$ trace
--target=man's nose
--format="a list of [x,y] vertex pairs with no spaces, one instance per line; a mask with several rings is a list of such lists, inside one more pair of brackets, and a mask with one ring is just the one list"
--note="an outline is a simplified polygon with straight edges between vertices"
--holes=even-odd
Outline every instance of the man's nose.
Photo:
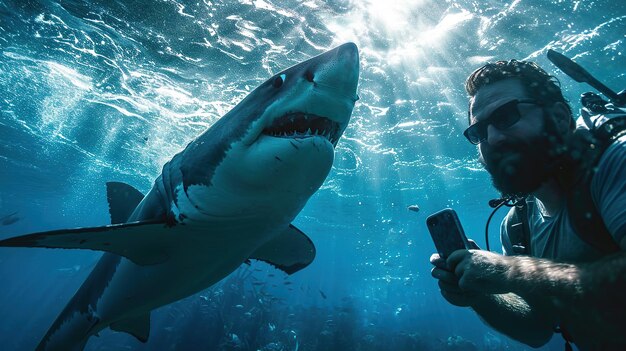
[[503,142],[506,138],[505,134],[503,133],[497,128],[490,124],[487,127],[487,139],[486,141],[491,145],[497,145]]

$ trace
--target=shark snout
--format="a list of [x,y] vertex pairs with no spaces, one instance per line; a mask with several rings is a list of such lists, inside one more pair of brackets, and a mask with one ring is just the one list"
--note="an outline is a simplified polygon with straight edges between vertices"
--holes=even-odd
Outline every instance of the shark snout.
[[356,92],[359,73],[359,58],[358,49],[355,44],[350,42],[342,45],[320,56],[317,62],[311,62],[317,66],[310,69],[314,74],[313,83],[323,89],[330,89],[336,97],[341,97],[345,99],[350,103],[354,104],[359,98]]

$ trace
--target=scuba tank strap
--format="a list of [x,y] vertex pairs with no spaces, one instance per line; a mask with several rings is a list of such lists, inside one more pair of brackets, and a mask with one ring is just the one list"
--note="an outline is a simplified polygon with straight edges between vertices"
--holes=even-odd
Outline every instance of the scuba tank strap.
[[570,217],[575,231],[582,240],[595,248],[604,254],[616,253],[620,251],[620,247],[611,235],[604,222],[593,203],[589,187],[584,187],[574,191],[568,200],[568,212],[573,215]]
[[[620,247],[614,239],[607,228],[598,210],[595,205],[591,192],[591,182],[597,170],[598,165],[605,150],[615,141],[615,137],[598,138],[594,135],[590,140],[586,151],[584,155],[581,168],[584,170],[577,180],[573,184],[567,196],[566,203],[572,226],[577,235],[585,242],[598,250],[604,254],[614,253],[620,251]],[[614,132],[621,132],[621,129],[615,129]]]
[[529,199],[519,201],[519,202],[513,206],[509,213],[509,217],[506,222],[507,234],[512,245],[513,255],[530,255],[530,230],[528,214],[528,206],[527,201],[533,201]]

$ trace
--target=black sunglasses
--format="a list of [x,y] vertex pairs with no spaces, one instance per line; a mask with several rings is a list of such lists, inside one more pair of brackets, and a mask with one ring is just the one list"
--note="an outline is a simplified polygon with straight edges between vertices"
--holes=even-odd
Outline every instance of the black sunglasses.
[[489,125],[492,125],[499,130],[504,130],[511,127],[520,120],[521,116],[517,105],[523,103],[536,104],[540,104],[536,99],[515,99],[504,104],[493,111],[489,117],[481,121],[475,123],[471,125],[465,130],[463,134],[472,144],[477,145],[486,140],[487,138],[487,129]]

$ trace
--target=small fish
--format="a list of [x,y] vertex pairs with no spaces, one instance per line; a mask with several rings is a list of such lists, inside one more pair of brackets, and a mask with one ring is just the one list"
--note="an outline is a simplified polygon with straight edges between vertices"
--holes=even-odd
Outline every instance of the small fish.
[[418,205],[410,205],[406,208],[410,211],[417,212],[419,212],[420,209]]
[[320,293],[323,299],[327,299],[327,295],[321,290],[319,290]]
[[235,308],[239,309],[243,309],[244,306],[240,304],[236,305],[235,304]]
[[10,225],[16,222],[21,218],[17,216],[17,213],[19,212],[13,212],[13,213],[0,217],[0,225]]

